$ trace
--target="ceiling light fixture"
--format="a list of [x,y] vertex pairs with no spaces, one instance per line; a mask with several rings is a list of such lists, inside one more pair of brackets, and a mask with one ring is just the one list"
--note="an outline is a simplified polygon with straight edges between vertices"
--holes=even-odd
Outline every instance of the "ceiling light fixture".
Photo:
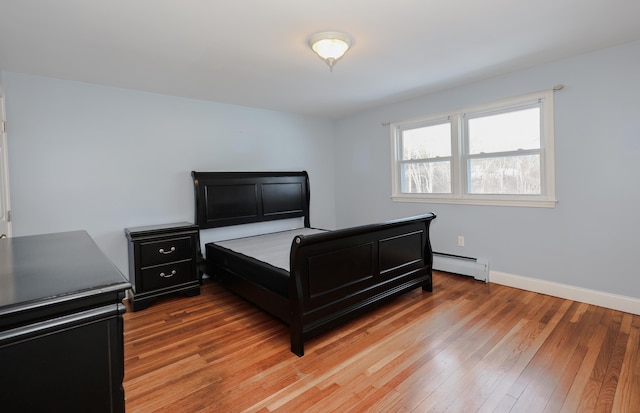
[[338,32],[321,32],[313,35],[309,38],[309,44],[312,50],[329,65],[331,72],[335,63],[335,62],[341,58],[348,50],[351,46],[351,38],[346,34]]

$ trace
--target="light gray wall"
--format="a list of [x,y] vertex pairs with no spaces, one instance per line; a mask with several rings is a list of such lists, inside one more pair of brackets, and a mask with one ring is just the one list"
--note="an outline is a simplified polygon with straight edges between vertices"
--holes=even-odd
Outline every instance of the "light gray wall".
[[[337,226],[342,227],[433,211],[439,216],[431,228],[434,251],[490,259],[491,270],[557,282],[574,286],[640,298],[640,271],[637,258],[640,251],[640,216],[637,211],[640,204],[639,174],[640,150],[640,41],[529,69],[359,114],[336,122],[336,196]],[[550,88],[559,83],[565,84],[565,89],[555,94],[555,132],[557,207],[553,209],[432,204],[399,203],[390,201],[390,130],[380,122],[399,120],[451,110]],[[465,236],[465,247],[457,247],[458,235]]]
[[[335,228],[333,157],[333,122],[284,113],[187,99],[8,72],[3,72],[3,80],[7,106],[10,182],[14,236],[83,229],[87,230],[105,252],[124,273],[128,274],[125,227],[185,221],[193,222],[193,186],[189,171],[292,170],[308,170],[311,183],[311,222],[313,226]],[[203,239],[216,236],[210,230],[203,233]]]
[[[85,228],[126,275],[127,269],[125,227],[194,219],[190,170],[308,170],[311,177],[313,226],[329,228],[349,226],[432,211],[439,215],[432,227],[433,247],[437,251],[490,259],[493,270],[640,298],[640,282],[634,256],[640,250],[637,179],[640,150],[640,42],[635,42],[362,113],[335,123],[294,115],[0,71],[0,79],[6,95],[14,236]],[[468,106],[548,88],[560,82],[566,87],[555,95],[557,208],[550,209],[395,203],[390,201],[390,130],[380,122],[399,120]],[[457,247],[457,235],[465,235],[466,247]],[[202,237],[215,237],[209,230]]]

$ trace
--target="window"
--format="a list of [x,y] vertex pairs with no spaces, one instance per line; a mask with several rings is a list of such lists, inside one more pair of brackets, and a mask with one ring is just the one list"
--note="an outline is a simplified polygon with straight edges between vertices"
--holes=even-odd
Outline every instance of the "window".
[[392,169],[393,189],[392,197],[395,201],[462,203],[470,204],[555,207],[553,140],[553,92],[549,91],[485,105],[448,114],[391,124],[393,161]]
[[451,143],[450,139],[451,133],[451,122],[446,122],[430,124],[402,130],[401,135],[401,157],[400,164],[402,180],[402,193],[451,193]]

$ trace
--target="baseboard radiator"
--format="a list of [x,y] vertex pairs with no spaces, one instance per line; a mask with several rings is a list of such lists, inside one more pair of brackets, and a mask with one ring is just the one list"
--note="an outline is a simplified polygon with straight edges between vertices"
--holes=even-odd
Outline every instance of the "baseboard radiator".
[[436,270],[475,277],[473,278],[484,282],[489,282],[489,263],[488,259],[480,258],[474,258],[455,255],[436,252],[433,252],[433,269]]

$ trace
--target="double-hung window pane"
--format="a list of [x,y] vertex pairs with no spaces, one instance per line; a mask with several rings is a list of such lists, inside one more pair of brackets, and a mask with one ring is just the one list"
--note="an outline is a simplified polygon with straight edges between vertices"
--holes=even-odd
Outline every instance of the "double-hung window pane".
[[540,108],[537,104],[529,107],[508,110],[487,115],[475,114],[465,116],[466,124],[466,141],[468,150],[465,156],[467,171],[467,193],[472,194],[482,194],[537,195],[541,194],[541,149]]
[[421,118],[391,123],[392,155],[392,199],[396,201],[449,203],[485,205],[555,207],[553,108],[553,91],[546,91]]
[[400,168],[402,193],[447,194],[451,193],[452,188],[451,173],[451,122],[447,122],[405,128],[400,130]]

